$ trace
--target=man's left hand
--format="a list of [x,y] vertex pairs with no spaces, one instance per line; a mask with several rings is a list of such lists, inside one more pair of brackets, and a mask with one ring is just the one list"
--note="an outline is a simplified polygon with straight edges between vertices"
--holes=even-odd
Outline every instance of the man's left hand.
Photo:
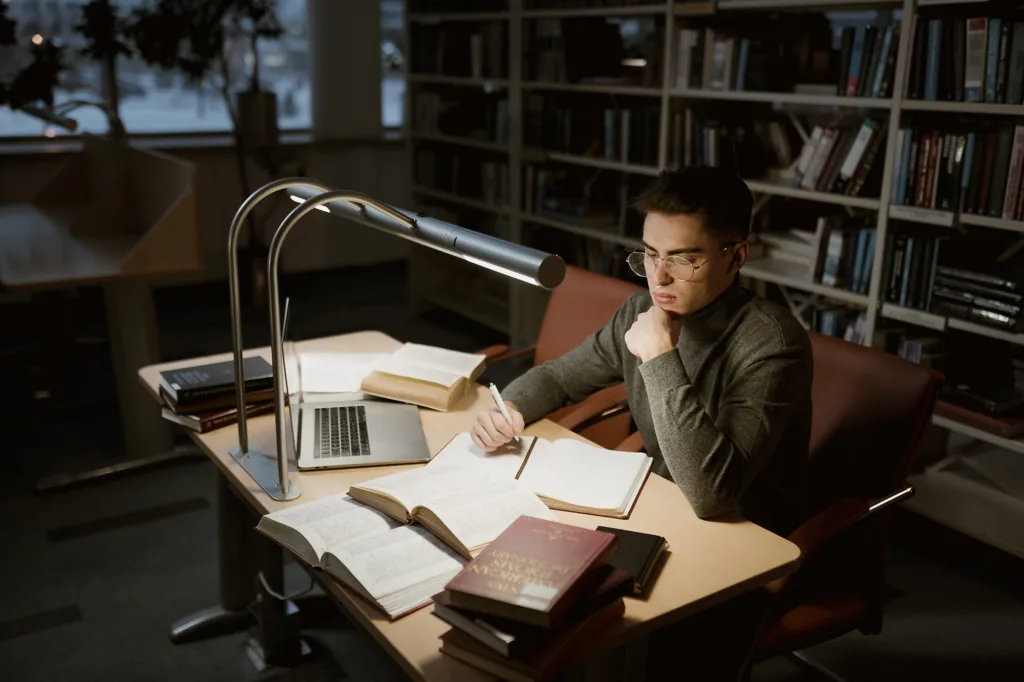
[[680,320],[672,316],[658,306],[653,306],[649,310],[638,315],[631,327],[625,335],[625,340],[628,350],[644,363],[670,350],[674,349],[678,341],[680,326]]

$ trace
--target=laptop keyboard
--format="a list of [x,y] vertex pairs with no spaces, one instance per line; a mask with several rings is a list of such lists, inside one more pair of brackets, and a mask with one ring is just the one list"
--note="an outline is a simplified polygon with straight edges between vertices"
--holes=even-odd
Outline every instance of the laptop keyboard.
[[319,408],[315,410],[316,447],[314,449],[314,459],[354,456],[367,456],[371,455],[366,422],[365,407],[361,406],[337,406],[339,407]]

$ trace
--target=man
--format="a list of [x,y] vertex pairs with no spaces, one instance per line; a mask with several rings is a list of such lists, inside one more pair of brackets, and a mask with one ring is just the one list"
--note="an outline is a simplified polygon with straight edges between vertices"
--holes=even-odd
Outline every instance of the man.
[[527,424],[569,403],[579,402],[597,390],[624,381],[631,413],[644,439],[646,453],[654,458],[654,471],[676,482],[699,518],[709,518],[735,512],[779,534],[787,534],[803,520],[802,472],[810,433],[812,363],[808,335],[790,312],[739,287],[738,274],[746,259],[753,198],[743,181],[731,173],[713,167],[693,167],[680,171],[663,171],[640,195],[634,205],[645,216],[643,239],[645,250],[629,254],[629,267],[647,279],[649,291],[635,294],[618,309],[611,321],[577,348],[522,375],[504,390],[513,421],[510,425],[495,407],[480,412],[471,434],[476,444],[489,451],[507,442]]
[[[753,200],[743,180],[717,167],[693,167],[680,171],[663,171],[640,195],[634,206],[644,215],[643,250],[629,255],[630,269],[647,279],[649,291],[635,294],[619,308],[609,323],[568,354],[530,370],[503,391],[513,420],[510,425],[496,408],[480,411],[471,438],[489,452],[522,432],[525,424],[624,380],[630,409],[654,464],[654,471],[675,481],[700,519],[737,513],[781,535],[789,534],[804,518],[803,465],[808,449],[811,415],[810,392],[813,369],[808,335],[791,313],[741,288],[737,280],[748,253],[747,243]],[[647,679],[736,680],[747,662],[769,604],[767,594],[753,591],[651,635],[647,663]]]

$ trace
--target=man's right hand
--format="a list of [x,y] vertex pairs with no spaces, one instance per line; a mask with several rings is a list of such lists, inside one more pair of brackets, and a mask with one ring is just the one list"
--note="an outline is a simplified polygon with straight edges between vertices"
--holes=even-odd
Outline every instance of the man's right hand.
[[474,443],[485,451],[490,452],[511,441],[514,436],[521,436],[525,427],[524,418],[512,402],[504,401],[512,420],[511,425],[495,405],[477,412],[476,422],[471,431],[471,437]]

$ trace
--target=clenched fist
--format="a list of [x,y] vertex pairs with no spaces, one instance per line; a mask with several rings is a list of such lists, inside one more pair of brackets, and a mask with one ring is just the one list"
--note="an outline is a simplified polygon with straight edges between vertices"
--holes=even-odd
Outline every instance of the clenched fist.
[[646,362],[675,347],[678,341],[680,326],[680,320],[658,306],[653,306],[638,316],[624,337],[628,350],[642,362]]
[[471,431],[471,437],[474,443],[485,451],[490,452],[511,441],[513,437],[522,435],[525,427],[524,418],[512,402],[504,401],[512,420],[511,425],[504,417],[496,406],[484,409],[477,413],[476,422]]

